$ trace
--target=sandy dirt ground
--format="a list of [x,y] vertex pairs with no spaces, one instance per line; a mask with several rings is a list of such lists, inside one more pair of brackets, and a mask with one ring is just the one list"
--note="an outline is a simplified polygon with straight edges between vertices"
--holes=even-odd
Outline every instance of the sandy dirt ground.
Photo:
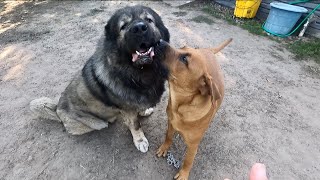
[[[75,72],[81,69],[85,62],[91,55],[108,19],[115,10],[126,5],[142,4],[150,6],[160,14],[171,33],[171,43],[177,47],[187,45],[195,47],[211,47],[230,37],[234,38],[233,43],[218,56],[225,75],[226,89],[225,99],[215,119],[202,142],[189,179],[206,179],[221,180],[228,178],[235,180],[247,179],[249,170],[255,161],[266,164],[269,178],[279,180],[306,179],[319,179],[320,175],[320,85],[319,66],[311,61],[296,61],[290,53],[276,42],[263,37],[255,36],[240,28],[229,25],[222,20],[214,19],[214,24],[198,23],[189,20],[203,14],[195,9],[180,9],[165,2],[59,2],[0,2],[1,13],[0,25],[0,179],[68,179],[72,180],[115,179],[172,179],[177,170],[167,164],[164,158],[156,158],[155,151],[163,140],[166,128],[166,116],[165,112],[167,93],[164,94],[162,102],[157,106],[154,114],[142,122],[144,131],[150,143],[149,152],[142,154],[134,147],[130,133],[126,127],[120,123],[116,123],[106,129],[79,136],[68,135],[60,123],[50,121],[34,119],[29,112],[28,103],[35,98],[46,96],[57,100]],[[183,159],[185,147],[180,137],[176,136],[171,151],[179,160]]]

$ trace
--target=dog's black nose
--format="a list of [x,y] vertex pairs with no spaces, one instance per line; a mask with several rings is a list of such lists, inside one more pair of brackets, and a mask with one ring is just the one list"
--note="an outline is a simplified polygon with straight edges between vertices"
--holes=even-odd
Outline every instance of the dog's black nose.
[[143,33],[147,32],[148,28],[147,24],[143,22],[138,22],[136,23],[131,27],[130,32],[136,34],[145,34]]

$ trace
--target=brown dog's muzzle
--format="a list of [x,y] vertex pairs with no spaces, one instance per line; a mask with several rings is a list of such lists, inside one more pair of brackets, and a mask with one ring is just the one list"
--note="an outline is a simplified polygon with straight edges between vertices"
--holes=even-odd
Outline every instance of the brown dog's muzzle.
[[154,48],[154,52],[156,57],[160,60],[162,61],[165,60],[166,56],[166,50],[169,45],[168,43],[161,39],[160,40],[156,45]]
[[170,61],[173,59],[171,58],[170,57],[171,52],[175,52],[174,51],[168,42],[165,41],[161,39],[158,44],[155,48],[155,54],[163,61],[166,66],[170,65],[169,64],[169,60]]

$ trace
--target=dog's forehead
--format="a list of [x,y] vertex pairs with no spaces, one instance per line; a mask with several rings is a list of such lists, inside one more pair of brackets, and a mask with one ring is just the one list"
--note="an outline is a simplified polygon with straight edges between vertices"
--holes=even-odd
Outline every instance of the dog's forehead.
[[132,15],[128,14],[124,14],[120,16],[119,19],[118,23],[118,27],[120,27],[129,22],[132,20]]
[[185,46],[179,49],[180,53],[184,53],[189,55],[190,56],[191,56],[198,53],[197,51],[199,50],[191,47]]
[[179,49],[184,50],[186,50],[190,48],[191,47],[189,47],[185,45],[181,48]]
[[149,10],[144,9],[140,15],[139,17],[142,19],[149,18],[150,19],[154,19],[154,17],[147,11]]
[[189,58],[189,62],[188,60],[189,66],[197,65],[196,66],[201,68],[201,67],[205,65],[205,63],[204,63],[206,58],[204,57],[202,52],[201,49],[197,49],[190,47],[184,46],[184,47],[179,49],[178,52],[178,54],[183,54],[188,56]]
[[132,15],[128,13],[126,13],[122,14],[119,18],[119,22],[127,22],[131,21],[132,17]]

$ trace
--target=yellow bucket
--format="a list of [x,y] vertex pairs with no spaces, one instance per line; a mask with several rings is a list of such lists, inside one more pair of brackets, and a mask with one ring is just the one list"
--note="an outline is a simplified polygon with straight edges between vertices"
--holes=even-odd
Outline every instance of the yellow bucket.
[[241,18],[251,18],[255,17],[256,14],[261,2],[261,0],[236,0],[236,4],[235,8],[234,13],[235,16]]

